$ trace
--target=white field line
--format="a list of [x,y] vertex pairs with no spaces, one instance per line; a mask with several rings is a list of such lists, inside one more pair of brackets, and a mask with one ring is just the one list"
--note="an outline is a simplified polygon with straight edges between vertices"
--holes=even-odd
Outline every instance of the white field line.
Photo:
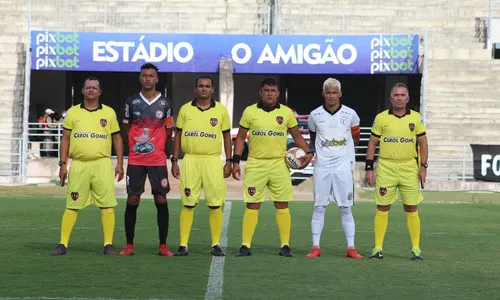
[[[204,300],[217,300],[222,299],[223,288],[225,256],[219,257],[214,256],[212,259],[207,287],[207,289]],[[223,225],[220,242],[220,247],[224,249],[227,247],[228,241],[228,229],[231,210],[232,201],[226,201],[224,208],[223,215]]]

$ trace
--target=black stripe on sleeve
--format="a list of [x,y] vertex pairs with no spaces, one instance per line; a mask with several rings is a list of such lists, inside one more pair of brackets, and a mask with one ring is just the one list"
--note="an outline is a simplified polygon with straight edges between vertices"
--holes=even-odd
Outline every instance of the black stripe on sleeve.
[[119,134],[120,132],[120,130],[117,131],[112,133],[111,135]]
[[65,130],[71,131],[73,130],[65,127],[62,128]]
[[230,132],[230,129],[229,129],[222,131],[222,133],[226,133]]
[[240,125],[240,127],[246,130],[250,129],[245,127],[244,127]]
[[417,134],[417,138],[418,137],[426,135],[426,132],[422,132],[424,133]]
[[372,131],[371,130],[371,135],[376,136],[374,137],[380,138],[381,136],[376,134]]

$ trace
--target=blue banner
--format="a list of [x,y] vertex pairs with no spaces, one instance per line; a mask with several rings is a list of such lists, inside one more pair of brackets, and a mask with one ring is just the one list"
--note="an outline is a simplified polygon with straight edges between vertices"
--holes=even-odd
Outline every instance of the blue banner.
[[220,58],[229,58],[233,60],[234,73],[275,74],[405,74],[418,73],[418,55],[419,35],[334,35],[330,36],[256,35],[188,34],[152,34],[34,31],[31,34],[32,51],[31,56],[32,61],[31,68],[37,70],[92,71],[138,72],[142,64],[149,62],[156,64],[162,72],[188,72],[211,73],[217,72]]

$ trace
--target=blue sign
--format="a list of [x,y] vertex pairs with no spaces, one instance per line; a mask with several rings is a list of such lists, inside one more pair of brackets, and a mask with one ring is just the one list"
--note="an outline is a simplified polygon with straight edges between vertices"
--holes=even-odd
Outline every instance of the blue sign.
[[233,35],[211,34],[152,34],[118,33],[74,32],[32,31],[31,35],[32,51],[32,69],[39,70],[138,72],[142,64],[149,62],[156,64],[162,72],[186,72],[213,73],[217,72],[220,58],[232,58],[234,73],[283,74],[405,74],[418,73],[418,35],[342,35],[320,36],[306,35],[302,36],[288,35]]

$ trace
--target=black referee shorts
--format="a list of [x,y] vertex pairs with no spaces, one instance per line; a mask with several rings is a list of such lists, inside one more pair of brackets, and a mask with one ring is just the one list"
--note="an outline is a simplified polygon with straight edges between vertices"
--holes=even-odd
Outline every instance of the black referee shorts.
[[151,185],[152,195],[166,195],[170,190],[167,167],[165,166],[149,166],[127,165],[126,181],[127,189],[127,194],[132,195],[141,195],[145,192],[145,187],[146,175],[147,175]]

